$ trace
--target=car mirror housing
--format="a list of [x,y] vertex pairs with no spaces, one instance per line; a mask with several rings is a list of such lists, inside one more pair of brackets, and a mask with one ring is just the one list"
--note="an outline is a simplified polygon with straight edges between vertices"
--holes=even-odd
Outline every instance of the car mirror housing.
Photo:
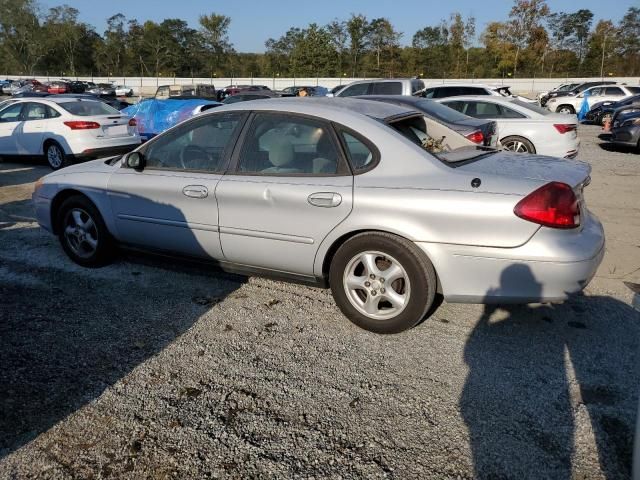
[[125,164],[127,168],[131,168],[137,171],[142,171],[145,166],[145,157],[139,152],[135,151],[126,155],[125,160]]

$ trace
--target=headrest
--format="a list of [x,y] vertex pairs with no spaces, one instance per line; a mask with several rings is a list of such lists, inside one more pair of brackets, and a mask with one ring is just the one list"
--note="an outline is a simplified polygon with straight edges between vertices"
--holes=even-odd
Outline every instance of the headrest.
[[269,162],[276,167],[281,167],[290,164],[294,159],[294,149],[292,143],[285,137],[274,138],[269,147]]

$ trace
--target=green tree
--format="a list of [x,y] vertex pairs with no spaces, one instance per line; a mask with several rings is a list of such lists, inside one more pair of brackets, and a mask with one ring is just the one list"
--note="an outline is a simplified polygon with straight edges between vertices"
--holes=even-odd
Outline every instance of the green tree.
[[1,0],[0,5],[0,41],[9,60],[13,62],[20,73],[33,74],[37,65],[46,54],[47,49],[35,2],[31,0]]
[[350,41],[351,64],[352,72],[352,77],[356,77],[359,71],[361,58],[368,48],[369,23],[365,15],[359,14],[360,15],[351,14],[351,18],[346,22],[346,26]]
[[231,22],[231,18],[223,15],[212,13],[208,15],[202,15],[199,17],[200,33],[203,39],[204,53],[207,58],[206,64],[210,72],[225,69],[224,60],[226,56],[233,52],[233,47],[229,39],[228,33]]
[[515,51],[513,66],[513,74],[515,78],[517,71],[520,52],[528,46],[531,40],[531,35],[540,25],[542,21],[550,12],[545,0],[514,0],[514,4],[511,9],[509,15],[509,19],[506,25],[506,37],[510,43],[514,45]]

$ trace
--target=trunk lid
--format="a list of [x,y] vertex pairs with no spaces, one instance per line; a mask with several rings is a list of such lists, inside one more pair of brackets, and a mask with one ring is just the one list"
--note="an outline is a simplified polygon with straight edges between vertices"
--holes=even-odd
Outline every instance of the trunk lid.
[[135,127],[129,127],[129,117],[122,115],[113,114],[115,115],[110,115],[87,117],[90,121],[95,121],[100,124],[100,128],[93,130],[98,138],[112,138],[128,136],[132,135],[135,131]]
[[506,177],[522,180],[531,180],[543,183],[555,181],[566,183],[575,189],[588,182],[591,169],[590,165],[581,161],[531,154],[517,154],[512,152],[501,151],[455,167],[459,170],[473,174],[481,174]]

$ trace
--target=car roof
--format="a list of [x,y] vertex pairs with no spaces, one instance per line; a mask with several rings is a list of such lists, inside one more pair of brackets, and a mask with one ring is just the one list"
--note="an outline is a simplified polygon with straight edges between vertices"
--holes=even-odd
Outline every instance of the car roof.
[[509,97],[489,95],[468,95],[464,96],[456,96],[434,99],[436,101],[461,101],[459,100],[468,101],[487,101],[497,103],[513,103],[517,98],[513,97]]
[[490,89],[507,88],[512,88],[508,85],[495,85],[475,83],[446,83],[444,84],[432,84],[426,87],[428,88],[447,87],[469,87],[486,88]]
[[[273,99],[264,99],[253,101],[239,102],[223,107],[224,111],[231,110],[269,110],[290,112],[311,115],[326,118],[344,115],[360,114],[379,120],[386,120],[392,117],[398,117],[418,114],[413,108],[397,105],[360,99],[346,98],[314,97],[286,97]],[[215,109],[216,113],[223,110]]]
[[372,79],[360,80],[354,81],[344,85],[344,87],[356,84],[367,83],[375,83],[392,82],[413,81],[417,81],[422,79],[408,78],[376,78]]

